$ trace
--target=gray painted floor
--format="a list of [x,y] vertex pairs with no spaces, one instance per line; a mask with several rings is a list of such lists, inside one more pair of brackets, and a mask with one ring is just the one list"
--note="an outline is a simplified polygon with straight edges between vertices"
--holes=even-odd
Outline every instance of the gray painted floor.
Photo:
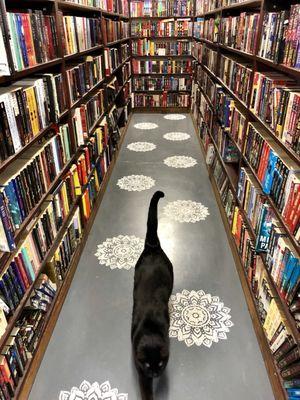
[[[133,270],[113,270],[100,264],[94,254],[98,245],[107,239],[120,235],[134,235],[141,238],[145,237],[147,212],[150,199],[155,190],[164,190],[166,197],[159,203],[159,234],[162,246],[174,265],[175,282],[174,293],[189,290],[202,290],[218,297],[230,309],[231,319],[234,324],[227,336],[227,340],[221,340],[210,347],[193,345],[189,347],[175,338],[171,338],[171,355],[166,373],[157,386],[156,400],[241,400],[270,400],[274,398],[253,328],[225,232],[208,177],[207,172],[190,116],[181,121],[168,121],[160,114],[135,114],[132,118],[121,152],[77,269],[75,276],[42,363],[30,396],[31,400],[58,400],[61,390],[70,391],[73,386],[79,387],[83,380],[100,383],[107,381],[121,393],[128,393],[128,400],[136,400],[140,398],[134,369],[131,358],[130,331],[132,299]],[[210,214],[204,221],[193,223],[180,223],[163,216],[163,208],[168,202],[180,199],[197,201],[208,207]],[[116,184],[119,178],[133,174],[141,174],[150,176],[157,181],[155,187],[139,192],[122,191]],[[176,169],[165,166],[162,159],[172,155],[188,155],[197,159],[198,164],[192,168]],[[144,153],[129,151],[126,144],[138,141],[154,142],[158,147],[153,151]],[[187,141],[174,142],[163,139],[163,134],[172,131],[188,132],[192,137]],[[134,128],[136,122],[156,122],[159,129],[142,131]]]

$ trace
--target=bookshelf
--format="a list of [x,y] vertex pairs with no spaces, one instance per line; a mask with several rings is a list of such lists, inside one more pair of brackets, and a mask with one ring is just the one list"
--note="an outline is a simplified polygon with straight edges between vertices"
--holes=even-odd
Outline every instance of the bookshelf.
[[[29,99],[38,106],[42,98],[47,106],[45,113],[40,109],[31,114],[28,127],[19,119],[13,143],[2,125],[0,135],[6,150],[1,153],[0,166],[0,180],[10,179],[10,171],[18,177],[24,165],[33,165],[31,160],[43,162],[51,156],[58,173],[48,182],[46,175],[36,175],[38,191],[29,193],[35,200],[26,200],[26,210],[21,210],[18,197],[18,216],[23,218],[16,224],[16,219],[5,220],[5,227],[1,234],[11,246],[10,251],[0,251],[0,263],[1,273],[17,281],[7,280],[15,287],[14,297],[10,299],[12,306],[4,319],[8,322],[1,329],[0,347],[1,353],[17,327],[21,333],[26,325],[25,311],[32,302],[36,292],[41,286],[52,292],[51,300],[44,312],[35,310],[39,323],[35,327],[34,343],[22,342],[31,358],[22,364],[22,377],[8,376],[6,389],[17,398],[27,398],[68,290],[117,157],[131,115],[131,77],[129,43],[129,19],[127,1],[94,1],[95,7],[62,0],[43,0],[9,1],[1,0],[1,29],[4,34],[10,75],[0,77],[0,97],[3,105],[7,101],[1,95],[12,89],[10,96],[22,95],[29,102],[28,91],[36,96]],[[32,39],[31,47],[26,47],[26,55],[35,58],[25,59],[24,50],[16,56],[16,47],[11,48],[8,35],[8,13],[28,13],[28,9],[35,10],[28,18],[31,24],[47,20],[40,15],[49,15],[50,27],[55,33],[56,53],[42,63],[37,60],[49,55],[37,53],[36,35],[41,35],[41,31],[32,31],[36,26],[31,25]],[[72,46],[79,46],[66,50],[66,40],[71,40],[64,29],[64,21],[78,18],[77,27],[83,24],[97,27],[98,38],[93,28],[91,38],[73,39]],[[29,264],[16,264],[16,259],[24,261],[22,250],[30,253]],[[13,218],[7,203],[0,216],[2,228],[4,215]],[[16,57],[23,58],[23,68],[16,68]],[[56,214],[55,201],[60,202],[62,214]],[[47,277],[51,272],[55,277],[55,287]],[[41,97],[45,86],[51,97]],[[27,86],[18,87],[15,82],[25,81]],[[39,155],[47,145],[47,157]],[[5,360],[2,356],[0,369],[3,373]],[[50,227],[55,229],[55,238],[49,232]],[[2,200],[8,193],[2,191],[0,195]],[[110,30],[106,39],[105,24]],[[32,166],[31,174],[36,174],[36,169]],[[14,339],[20,344],[20,335]],[[62,192],[68,188],[68,196]],[[18,109],[24,104],[19,101]],[[0,391],[4,390],[0,381]],[[29,274],[29,265],[33,268]]]
[[[191,47],[193,24],[193,3],[189,1],[185,2],[176,1],[172,2],[159,2],[154,6],[152,1],[130,1],[130,15],[133,81],[133,103],[135,111],[141,112],[144,108],[152,112],[159,110],[164,111],[177,110],[188,111],[190,104],[190,94],[191,86],[187,81],[191,75],[191,71],[177,71],[182,60],[191,59]],[[177,8],[176,16],[172,11]]]
[[[261,45],[264,33],[264,22],[271,13],[284,13],[283,8],[289,10],[293,3],[287,1],[285,5],[263,1],[249,1],[222,6],[220,2],[196,1],[194,27],[193,55],[195,59],[194,77],[191,111],[201,148],[207,161],[207,166],[213,188],[232,250],[248,306],[276,399],[287,399],[288,395],[281,372],[292,364],[281,363],[281,370],[277,364],[285,358],[287,352],[300,342],[299,327],[291,308],[299,286],[297,282],[292,287],[292,295],[287,298],[282,285],[287,278],[283,270],[275,270],[274,249],[269,247],[265,252],[256,251],[261,235],[258,225],[253,225],[253,204],[249,204],[249,193],[257,193],[262,199],[263,204],[270,212],[273,229],[277,229],[294,258],[299,259],[300,252],[299,241],[296,231],[291,231],[288,218],[283,213],[282,202],[279,202],[280,191],[269,193],[262,177],[263,165],[259,171],[255,165],[261,165],[262,160],[257,158],[261,147],[251,152],[250,137],[257,137],[265,148],[270,144],[279,161],[273,168],[282,165],[283,170],[289,164],[294,171],[300,170],[300,157],[295,142],[285,141],[285,137],[281,136],[276,125],[272,127],[273,120],[260,115],[261,109],[252,105],[256,95],[253,91],[254,86],[258,93],[255,77],[266,79],[279,76],[286,82],[293,80],[296,93],[300,82],[300,69],[280,61],[280,55],[266,42],[269,49],[268,57],[262,57],[259,52],[267,52]],[[263,279],[272,303],[276,304],[277,314],[273,314],[273,320],[277,316],[282,324],[282,342],[286,336],[294,343],[280,355],[277,345],[282,349],[278,330],[271,333],[266,321],[270,309],[266,307],[261,310],[261,300],[264,292],[259,288],[258,277]],[[237,42],[237,36],[228,37],[228,29],[238,29],[239,24],[243,26],[240,18],[256,19],[255,37],[248,37],[248,41]],[[242,87],[238,85],[237,76],[247,69],[248,75],[244,74],[244,86],[247,81],[247,89],[243,95]],[[226,161],[226,151],[230,151],[236,159],[235,163]],[[245,170],[249,181],[249,186],[241,186]],[[237,74],[235,80],[229,80],[233,70]],[[245,52],[245,47],[251,40],[252,43]],[[266,102],[267,94],[259,102]],[[237,227],[237,221],[241,221],[241,227]],[[271,242],[271,246],[277,246],[277,242]],[[281,264],[281,268],[285,268],[285,264]]]

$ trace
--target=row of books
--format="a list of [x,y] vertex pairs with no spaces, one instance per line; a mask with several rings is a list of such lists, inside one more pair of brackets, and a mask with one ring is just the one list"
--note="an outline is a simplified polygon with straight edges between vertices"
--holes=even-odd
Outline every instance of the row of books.
[[[66,174],[62,181],[53,194],[49,196],[43,206],[38,219],[34,224],[29,234],[22,242],[9,266],[0,281],[0,293],[8,308],[6,314],[7,320],[11,316],[38,274],[42,263],[45,259],[48,251],[53,244],[62,225],[68,216],[77,196],[82,195],[83,212],[83,218],[87,220],[93,203],[100,188],[100,184],[107,169],[107,157],[103,155],[108,146],[109,138],[107,124],[103,124],[103,126],[98,128],[88,144]],[[85,186],[84,193],[81,192]],[[102,159],[98,158],[102,155]]]
[[103,88],[96,92],[92,97],[78,107],[75,108],[73,113],[72,120],[73,129],[75,137],[76,145],[79,146],[83,145],[87,139],[90,135],[93,128],[97,125],[97,121],[104,115],[104,110],[106,109],[105,98],[105,92]]
[[158,37],[162,36],[173,37],[180,37],[191,36],[193,31],[193,22],[189,18],[180,20],[174,20],[173,18],[159,21],[131,21],[131,35],[134,37],[139,37],[143,36],[150,37]]
[[32,10],[34,11],[23,13],[16,13],[8,12],[6,16],[9,28],[9,32],[1,32],[8,36],[15,71],[19,71],[28,67],[32,67],[38,64],[50,61],[58,57],[58,47],[56,27],[54,16],[46,15],[40,10]]
[[68,157],[71,157],[71,147],[69,134],[69,130],[63,130],[41,145],[33,145],[30,150],[23,154],[16,163],[7,168],[1,176],[1,192],[0,196],[1,208],[1,251],[9,251],[15,248],[14,234],[21,224],[28,216],[30,212],[47,192],[59,175],[65,164],[69,161]]
[[52,122],[57,122],[59,117],[66,108],[66,103],[65,92],[63,87],[62,74],[44,74],[38,78],[30,78],[16,82],[12,85],[1,89],[0,94],[0,161],[3,161],[12,155],[16,153],[44,129],[48,127]]
[[253,123],[249,123],[246,135],[244,151],[244,155],[256,174],[256,177],[259,181],[265,194],[270,196],[278,210],[282,215],[285,222],[291,233],[299,243],[300,235],[299,190],[299,176],[297,164],[287,157],[285,153],[269,135],[263,130],[258,128],[257,124]]
[[244,62],[242,62],[237,58],[234,59],[221,55],[220,60],[218,75],[224,84],[243,102],[247,104],[249,97],[251,85],[251,80],[252,70],[248,64]]
[[141,60],[133,59],[132,62],[133,70],[134,74],[149,74],[154,73],[161,74],[177,74],[181,73],[190,74],[192,73],[192,61],[190,60],[149,60]]
[[269,126],[287,147],[291,148],[295,153],[300,154],[299,124],[300,118],[300,91],[296,81],[282,74],[275,72],[255,72],[254,76],[252,93],[250,106],[250,110]]
[[212,42],[216,42],[218,41],[219,21],[214,19],[215,18],[206,19],[202,17],[199,17],[194,20],[194,32],[193,36],[196,38],[200,39],[204,39],[208,40]]
[[132,53],[134,57],[134,55],[141,56],[175,56],[191,55],[192,46],[192,42],[187,40],[165,41],[151,40],[144,38],[144,39],[133,40],[131,45],[132,47]]
[[186,77],[163,76],[159,77],[133,77],[133,90],[136,91],[189,91],[191,88],[191,77]]
[[105,48],[104,51],[105,76],[109,76],[123,63],[127,60],[130,55],[130,48],[128,44],[123,44],[117,48]]
[[129,22],[121,21],[115,21],[111,19],[107,18],[102,18],[101,21],[101,25],[104,45],[108,44],[108,43],[127,38],[129,37]]
[[164,92],[158,95],[154,94],[143,94],[133,93],[133,102],[135,107],[190,107],[190,94],[170,93]]
[[145,16],[154,17],[183,16],[193,16],[193,2],[190,0],[137,0],[134,1],[130,2],[130,7],[131,17],[143,17]]
[[[0,395],[1,399],[8,400],[13,399],[20,380],[24,375],[25,370],[31,359],[34,351],[36,347],[36,343],[42,332],[44,327],[45,317],[56,295],[57,290],[57,286],[49,280],[48,275],[41,274],[34,287],[33,293],[27,302],[23,312],[22,313],[3,348],[0,358]],[[2,311],[1,321],[3,321],[2,327],[4,328],[6,324],[4,311]]]
[[218,122],[215,122],[213,126],[212,133],[212,137],[213,137],[217,147],[220,155],[226,164],[227,163],[238,163],[240,159],[240,155],[238,150],[235,144],[232,140],[231,138],[224,129]]
[[262,37],[258,54],[261,57],[268,59],[277,63],[281,63],[294,68],[300,69],[299,54],[300,56],[299,38],[297,34],[300,24],[298,16],[300,11],[300,5],[298,4],[291,5],[289,10],[285,10],[277,12],[273,12],[265,13],[263,26]]
[[103,55],[93,56],[95,57],[90,56],[86,57],[84,61],[74,65],[70,66],[66,69],[66,73],[69,93],[72,105],[74,103],[90,90],[103,79],[104,75],[104,64],[103,66],[104,59]]
[[82,51],[98,46],[102,44],[102,40],[101,27],[100,20],[96,18],[90,18],[74,16],[64,16],[63,19],[64,34],[63,41],[64,54],[67,55],[75,54]]
[[195,7],[196,11],[196,15],[207,13],[218,9],[222,7],[228,7],[232,5],[239,4],[241,4],[245,2],[245,0],[212,0],[214,1],[206,0],[196,0]]
[[233,140],[239,150],[241,151],[246,127],[246,118],[244,114],[240,111],[235,101],[225,92],[223,88],[218,85],[216,95],[216,114],[220,123],[223,128],[227,133]]
[[258,35],[258,30],[259,20],[260,16],[259,13],[247,13],[243,12],[238,16],[231,16],[224,18],[222,18],[219,39],[220,43],[233,48],[252,54],[254,53],[257,39]]
[[216,102],[216,92],[217,86],[210,76],[200,64],[195,63],[193,67],[193,68],[195,72],[195,76],[194,74],[195,79],[194,81],[200,86],[203,93],[207,96],[213,106]]
[[115,13],[120,15],[129,16],[129,5],[127,0],[101,0],[101,3],[100,8],[109,12]]
[[76,4],[92,7],[98,8],[102,8],[103,2],[105,0],[65,0],[65,1]]

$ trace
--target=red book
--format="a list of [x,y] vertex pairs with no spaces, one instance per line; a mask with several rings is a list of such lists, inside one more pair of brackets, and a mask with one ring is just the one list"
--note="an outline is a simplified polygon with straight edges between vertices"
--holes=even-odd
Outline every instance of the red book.
[[27,277],[28,286],[30,286],[32,283],[32,279],[30,274],[25,265],[25,261],[24,263],[22,252],[18,253],[17,258],[18,259],[20,264],[22,268],[20,271],[24,270],[24,275],[22,274],[23,279],[27,279],[24,277]]
[[24,36],[26,45],[27,53],[28,57],[29,67],[31,67],[37,64],[36,59],[34,46],[30,21],[30,15],[28,14],[20,13],[20,14],[22,20],[22,24],[24,32]]
[[265,159],[268,148],[267,142],[264,142],[263,147],[261,154],[261,158],[259,166],[257,173],[257,177],[261,182],[262,166],[264,163],[264,159]]
[[264,157],[264,159],[262,160],[260,180],[262,183],[264,180],[265,174],[266,172],[269,159],[270,152],[270,148],[268,144],[266,144],[266,151]]
[[30,286],[30,281],[29,283],[28,277],[25,270],[21,259],[20,259],[22,256],[20,252],[14,259],[15,263],[16,263],[17,267],[18,268],[22,278],[22,280],[26,289]]
[[86,109],[84,105],[83,104],[80,108],[81,124],[82,124],[83,134],[84,137],[87,137],[88,133],[88,130],[86,116]]
[[9,366],[6,359],[4,355],[1,355],[0,358],[0,371],[2,375],[4,380],[6,383],[10,393],[13,395],[14,389],[14,383],[10,370]]
[[91,164],[89,152],[88,148],[87,147],[84,149],[85,155],[85,162],[87,174],[89,174],[91,170]]

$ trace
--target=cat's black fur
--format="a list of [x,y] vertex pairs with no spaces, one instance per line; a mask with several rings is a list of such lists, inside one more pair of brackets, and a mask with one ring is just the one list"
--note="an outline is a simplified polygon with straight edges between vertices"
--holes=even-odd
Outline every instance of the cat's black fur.
[[153,378],[157,377],[162,373],[166,366],[169,358],[169,318],[168,303],[173,287],[173,268],[171,263],[167,256],[162,249],[160,243],[157,233],[157,205],[160,198],[165,196],[163,192],[157,191],[153,196],[151,200],[148,214],[147,231],[144,249],[135,267],[133,302],[132,328],[131,335],[135,365],[139,374],[141,391],[143,400],[153,400]]

